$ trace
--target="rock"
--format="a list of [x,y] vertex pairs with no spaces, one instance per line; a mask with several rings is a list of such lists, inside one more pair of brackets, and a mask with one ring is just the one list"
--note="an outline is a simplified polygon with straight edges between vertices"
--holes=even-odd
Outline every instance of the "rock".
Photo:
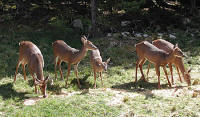
[[121,26],[124,27],[130,24],[132,22],[128,21],[121,21]]
[[107,33],[107,37],[111,37],[113,35],[111,33]]
[[197,93],[195,92],[193,92],[192,98],[196,98],[197,97]]
[[146,37],[144,38],[148,37],[148,34],[143,34],[143,37]]
[[175,38],[177,37],[171,34],[169,34],[169,38],[173,39],[177,39]]
[[161,33],[156,34],[159,36],[163,36],[163,34]]
[[130,33],[128,32],[123,32],[121,33],[123,37],[128,37],[129,34],[130,36]]
[[195,79],[192,85],[198,85],[199,84],[199,80],[197,79]]
[[82,29],[83,31],[83,25],[81,19],[75,19],[73,22],[73,27]]
[[136,33],[135,36],[138,37],[142,37],[142,34],[140,33]]
[[120,38],[122,35],[119,33],[114,33],[113,36],[113,38]]

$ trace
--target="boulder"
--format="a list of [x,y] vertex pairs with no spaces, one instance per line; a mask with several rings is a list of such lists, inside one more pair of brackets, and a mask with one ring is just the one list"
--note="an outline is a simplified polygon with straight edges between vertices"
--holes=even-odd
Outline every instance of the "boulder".
[[82,29],[83,31],[83,25],[81,19],[75,19],[73,22],[73,27]]

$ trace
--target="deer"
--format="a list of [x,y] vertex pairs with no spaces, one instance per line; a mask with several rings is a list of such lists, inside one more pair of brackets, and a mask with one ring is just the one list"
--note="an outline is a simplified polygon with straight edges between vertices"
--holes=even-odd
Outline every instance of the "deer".
[[102,59],[102,58],[98,49],[94,50],[93,49],[90,53],[90,60],[91,68],[93,69],[94,77],[94,88],[96,88],[96,75],[98,71],[101,79],[101,83],[103,87],[102,75],[102,72],[105,71],[107,71],[109,60],[110,62],[110,58],[105,61],[107,62],[103,62]]
[[[172,64],[175,65],[176,69],[178,73],[180,82],[182,83],[181,77],[180,74],[180,70],[182,74],[184,80],[188,85],[189,87],[191,84],[191,80],[190,82],[191,77],[189,73],[190,73],[191,69],[187,70],[185,69],[183,61],[183,58],[177,56],[176,58],[169,63],[168,64],[169,68],[170,68],[171,75],[171,79],[172,85],[173,83],[174,85],[173,74]],[[173,49],[174,45],[171,43],[165,40],[161,39],[156,39],[158,40],[155,40],[151,43],[158,48],[163,50],[168,53],[170,53]],[[150,66],[150,64],[149,62],[147,73],[147,78],[148,76]]]
[[[25,66],[28,65],[28,69],[34,81],[35,91],[35,93],[38,93],[37,89],[37,85],[39,85],[39,86],[44,98],[48,96],[46,94],[47,82],[49,78],[48,75],[45,79],[43,73],[44,63],[43,56],[40,50],[36,45],[29,41],[21,41],[19,44],[19,56],[17,64],[16,69],[14,80],[14,84],[16,81],[16,79],[18,71],[19,66],[22,65],[22,67],[24,75],[24,80],[28,79],[26,77],[26,75]],[[36,78],[34,74],[36,74],[37,77]]]
[[166,69],[166,65],[173,60],[177,56],[183,57],[184,56],[183,52],[179,49],[177,43],[173,48],[173,49],[170,53],[166,53],[166,52],[158,48],[152,44],[147,41],[143,41],[135,45],[136,49],[136,54],[137,52],[138,59],[136,63],[136,69],[135,78],[135,82],[137,82],[137,68],[139,67],[142,75],[141,79],[145,81],[146,81],[143,71],[142,67],[146,60],[154,64],[157,76],[158,76],[158,89],[161,89],[160,82],[160,66],[162,66],[168,82],[168,83],[171,88],[171,84],[168,78],[167,72]]
[[81,87],[78,75],[78,65],[80,62],[85,56],[88,50],[94,50],[98,48],[90,41],[84,36],[83,37],[82,35],[81,40],[83,44],[83,45],[81,49],[82,50],[78,50],[69,46],[62,40],[58,40],[53,43],[52,42],[54,57],[54,61],[55,67],[54,65],[55,75],[55,76],[57,80],[57,75],[56,70],[58,65],[59,69],[59,70],[62,80],[63,78],[63,73],[61,67],[61,65],[62,61],[66,62],[68,66],[67,70],[67,74],[65,84],[66,82],[66,88],[68,87],[68,83],[67,85],[69,74],[70,76],[71,66],[74,65],[75,72],[76,78],[77,76],[78,85],[79,89]]

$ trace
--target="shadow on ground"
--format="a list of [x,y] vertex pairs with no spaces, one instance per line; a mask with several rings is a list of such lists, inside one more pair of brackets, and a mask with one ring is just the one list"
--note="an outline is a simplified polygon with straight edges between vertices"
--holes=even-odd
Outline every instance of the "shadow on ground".
[[[81,89],[88,89],[93,87],[93,84],[87,81],[87,80],[90,75],[91,74],[89,74],[85,75],[83,78],[79,78],[81,86]],[[77,78],[74,78],[71,82],[71,84],[76,85],[78,85]]]
[[13,83],[8,83],[6,84],[0,85],[0,95],[2,96],[3,100],[7,100],[13,98],[11,99],[17,98],[19,100],[23,100],[29,97],[25,96],[25,95],[29,93],[25,92],[18,92],[13,89]]
[[[134,91],[151,90],[157,89],[157,87],[158,83],[155,83],[145,82],[141,80],[137,81],[139,82],[132,82],[116,85],[114,85],[110,88],[116,89],[120,89],[132,92]],[[161,87],[164,88],[169,88],[168,85],[169,84],[162,84]]]

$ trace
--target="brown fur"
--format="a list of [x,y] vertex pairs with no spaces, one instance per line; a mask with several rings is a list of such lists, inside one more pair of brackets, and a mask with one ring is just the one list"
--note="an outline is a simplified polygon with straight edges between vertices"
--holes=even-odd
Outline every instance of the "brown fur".
[[80,86],[80,84],[78,76],[78,70],[77,68],[79,63],[85,56],[88,50],[93,50],[98,48],[91,43],[84,35],[82,38],[81,36],[81,40],[83,43],[83,45],[81,49],[82,50],[78,50],[67,45],[64,41],[60,40],[55,41],[52,45],[53,47],[54,56],[55,72],[55,76],[57,79],[57,75],[56,71],[57,65],[58,65],[61,77],[62,78],[63,78],[63,74],[62,72],[61,65],[62,61],[66,62],[68,65],[68,70],[66,78],[66,88],[67,86],[68,78],[70,74],[71,66],[71,65],[75,65],[75,72],[77,79],[79,88]]
[[101,82],[103,86],[102,77],[102,72],[103,70],[107,71],[107,67],[108,63],[110,60],[109,58],[106,62],[103,62],[99,51],[97,48],[96,50],[92,50],[90,54],[90,60],[91,66],[93,70],[94,74],[94,88],[96,88],[96,73],[99,72],[100,74]]
[[166,68],[165,66],[170,62],[175,59],[176,56],[183,56],[183,54],[181,50],[177,46],[174,46],[173,51],[169,53],[167,53],[164,51],[156,47],[150,43],[146,41],[144,41],[135,45],[136,49],[136,52],[138,56],[138,59],[136,65],[136,76],[135,80],[137,83],[137,68],[140,67],[140,70],[142,75],[142,79],[146,80],[145,79],[143,72],[142,66],[145,62],[147,60],[154,64],[156,71],[156,73],[158,77],[158,88],[161,88],[160,83],[160,66],[162,66],[164,70],[166,77],[168,81],[169,86],[171,87],[171,84],[168,78]]
[[[26,64],[28,64],[28,68],[30,73],[32,76],[34,80],[35,87],[35,91],[37,94],[37,89],[36,85],[38,84],[40,86],[41,92],[42,92],[44,97],[46,97],[46,83],[48,79],[49,78],[44,79],[43,71],[44,63],[43,57],[40,50],[39,49],[36,45],[29,41],[23,41],[19,43],[19,57],[17,65],[16,70],[14,81],[15,83],[16,79],[16,76],[18,71],[18,67],[22,64],[22,66],[24,74],[24,80],[26,80],[26,75],[25,68]],[[34,73],[36,74],[37,78],[35,78]]]
[[[191,77],[189,73],[192,70],[189,70],[187,71],[184,66],[183,59],[180,57],[175,57],[175,59],[168,64],[170,69],[171,74],[171,78],[172,84],[174,84],[173,75],[172,63],[173,64],[174,64],[177,70],[179,77],[180,81],[182,82],[179,70],[180,70],[184,79],[187,83],[189,85],[191,85],[191,80],[190,82]],[[161,39],[156,39],[158,40],[155,40],[152,42],[155,47],[156,45],[156,47],[165,51],[168,53],[170,53],[173,49],[174,45],[171,43],[165,40]],[[150,64],[149,64],[147,72],[147,76],[148,76]]]

